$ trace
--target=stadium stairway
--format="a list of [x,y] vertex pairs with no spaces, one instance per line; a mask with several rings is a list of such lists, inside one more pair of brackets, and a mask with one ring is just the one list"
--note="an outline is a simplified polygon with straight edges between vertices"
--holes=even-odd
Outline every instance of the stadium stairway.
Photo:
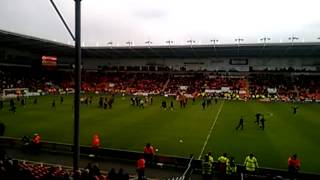
[[[23,160],[18,160],[19,162],[19,166],[24,169],[29,170],[30,170],[32,174],[35,179],[41,179],[48,173],[50,168],[54,169],[53,175],[56,177],[61,177],[66,173],[72,174],[72,167],[70,166],[63,166],[59,164],[54,164],[38,162]],[[101,177],[104,177],[101,179],[106,179],[108,172],[106,171],[101,170]],[[129,174],[129,180],[133,180],[137,179],[137,175],[135,174]],[[148,180],[160,180],[160,178],[148,178]]]
[[162,89],[162,93],[163,92],[166,90],[168,85],[170,81],[170,78],[168,78],[164,85]]

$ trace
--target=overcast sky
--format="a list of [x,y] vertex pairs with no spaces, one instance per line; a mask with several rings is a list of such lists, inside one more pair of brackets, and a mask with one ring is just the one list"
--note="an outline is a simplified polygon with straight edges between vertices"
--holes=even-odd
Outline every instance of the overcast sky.
[[[197,43],[206,44],[210,43],[210,39],[219,39],[220,43],[234,43],[234,39],[239,37],[245,39],[245,43],[256,43],[260,38],[267,36],[271,38],[273,42],[288,41],[288,37],[294,35],[300,38],[299,41],[319,41],[320,33],[320,0],[112,0],[82,0],[82,39],[85,44],[90,46],[103,45],[110,41],[123,46],[128,40],[133,41],[135,45],[144,45],[149,40],[158,45],[163,44],[170,39],[176,44],[186,44],[186,40],[193,39]],[[73,42],[48,0],[0,0],[0,29],[29,35],[65,43]],[[72,29],[74,21],[74,0],[54,0],[65,18]]]

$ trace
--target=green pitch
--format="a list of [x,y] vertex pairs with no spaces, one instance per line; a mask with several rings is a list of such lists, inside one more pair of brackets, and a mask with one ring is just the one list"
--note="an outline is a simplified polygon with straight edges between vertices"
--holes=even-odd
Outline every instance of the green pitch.
[[[105,110],[98,108],[98,97],[94,98],[92,105],[81,105],[81,125],[80,139],[82,145],[90,145],[92,136],[95,132],[100,134],[103,147],[141,151],[146,143],[150,142],[158,149],[160,154],[183,156],[188,156],[192,153],[198,157],[210,151],[214,154],[215,160],[223,151],[234,157],[238,163],[243,163],[245,156],[252,151],[257,157],[260,166],[266,167],[286,169],[288,156],[296,152],[302,162],[302,171],[315,172],[320,173],[320,158],[318,154],[320,147],[320,104],[300,104],[297,115],[292,114],[292,104],[286,103],[264,103],[252,101],[248,102],[232,101],[220,101],[203,111],[201,105],[201,99],[193,103],[189,101],[186,109],[180,109],[178,102],[174,102],[175,107],[173,111],[160,109],[161,99],[167,99],[168,106],[173,98],[155,97],[152,105],[148,105],[143,109],[131,106],[129,96],[125,97],[118,96],[115,100],[112,110]],[[25,135],[31,136],[35,132],[41,134],[43,140],[67,143],[72,143],[73,133],[72,96],[66,97],[64,103],[60,105],[60,98],[56,97],[56,109],[51,109],[52,97],[38,97],[38,104],[32,104],[32,98],[28,100],[24,108],[17,102],[17,112],[14,114],[8,111],[8,103],[5,103],[4,109],[0,110],[0,122],[4,122],[6,126],[5,135],[19,138]],[[254,122],[257,111],[264,114],[266,120],[264,132]],[[235,130],[241,114],[244,118],[244,131]]]

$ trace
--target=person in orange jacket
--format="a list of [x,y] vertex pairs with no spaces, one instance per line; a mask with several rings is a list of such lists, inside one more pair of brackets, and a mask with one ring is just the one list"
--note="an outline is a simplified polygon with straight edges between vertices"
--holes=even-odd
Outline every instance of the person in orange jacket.
[[145,179],[145,166],[146,162],[144,158],[144,155],[140,155],[139,159],[137,161],[137,166],[138,180],[142,180]]

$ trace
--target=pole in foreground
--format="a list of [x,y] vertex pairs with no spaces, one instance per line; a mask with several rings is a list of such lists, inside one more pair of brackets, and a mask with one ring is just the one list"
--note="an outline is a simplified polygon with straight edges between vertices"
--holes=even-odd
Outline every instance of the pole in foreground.
[[78,170],[79,168],[80,148],[79,135],[80,127],[79,129],[80,111],[80,94],[81,74],[81,0],[75,0],[75,67],[74,74],[75,84],[74,105],[74,137],[73,158],[73,168],[74,172]]

